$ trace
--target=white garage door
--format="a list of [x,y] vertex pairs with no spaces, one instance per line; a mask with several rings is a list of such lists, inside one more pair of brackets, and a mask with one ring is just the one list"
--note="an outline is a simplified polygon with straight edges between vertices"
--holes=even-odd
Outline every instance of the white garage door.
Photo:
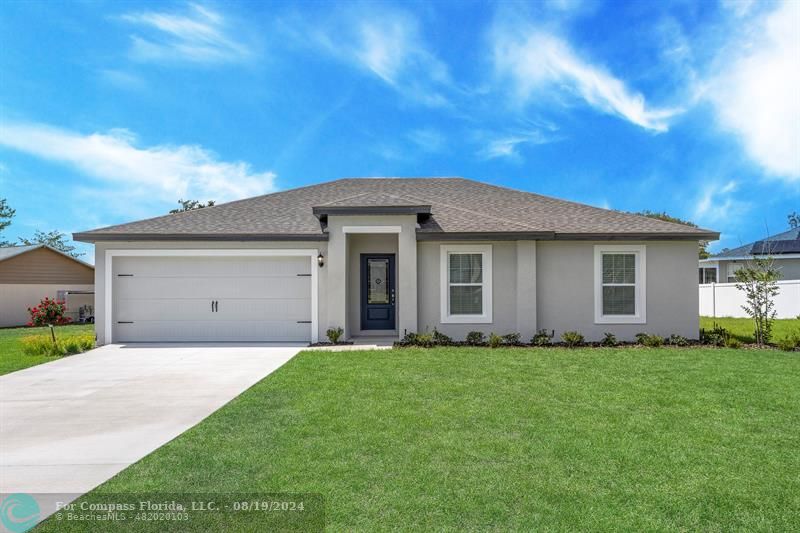
[[116,257],[113,261],[113,342],[242,342],[309,341],[311,337],[311,265],[309,257]]

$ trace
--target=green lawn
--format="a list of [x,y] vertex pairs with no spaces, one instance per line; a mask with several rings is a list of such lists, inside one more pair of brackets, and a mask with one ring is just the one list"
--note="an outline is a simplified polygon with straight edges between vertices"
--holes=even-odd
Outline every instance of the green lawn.
[[[164,493],[320,493],[324,499],[326,526],[331,531],[418,530],[704,530],[798,530],[800,526],[800,357],[797,353],[720,349],[518,349],[444,348],[361,352],[304,352],[210,417],[86,496],[102,502],[112,494],[146,491]],[[181,530],[247,530],[247,514],[221,517],[207,513],[182,524]],[[75,523],[75,531],[113,531],[125,528],[122,523]],[[67,524],[50,521],[42,531],[70,531]]]
[[[27,336],[41,334],[49,334],[49,328],[20,328],[0,329],[0,375],[19,370],[57,359],[57,357],[27,355],[22,353],[19,338]],[[67,336],[94,332],[94,325],[70,325],[55,328],[58,339]]]
[[[733,336],[746,343],[754,343],[754,338],[753,334],[754,328],[752,319],[746,318],[722,318],[700,317],[700,328],[712,329],[714,322],[727,329]],[[800,319],[782,319],[775,320],[773,330],[773,343],[779,339],[794,333],[800,334]]]

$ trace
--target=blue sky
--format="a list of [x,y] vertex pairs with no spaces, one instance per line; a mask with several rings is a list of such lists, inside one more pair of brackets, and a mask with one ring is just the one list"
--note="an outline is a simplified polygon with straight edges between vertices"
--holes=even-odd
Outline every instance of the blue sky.
[[463,2],[369,3],[4,2],[0,7],[0,192],[18,212],[5,238],[30,235],[37,229],[69,232],[163,214],[181,198],[223,201],[350,176],[410,176],[457,175],[615,209],[665,211],[723,233],[713,248],[730,247],[785,229],[787,213],[800,209],[800,2],[617,2],[558,0],[524,4]]

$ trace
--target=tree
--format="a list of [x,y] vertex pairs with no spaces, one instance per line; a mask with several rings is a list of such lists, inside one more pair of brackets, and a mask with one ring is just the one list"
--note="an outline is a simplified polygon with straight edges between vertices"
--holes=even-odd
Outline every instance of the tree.
[[56,230],[48,232],[37,230],[32,239],[20,238],[19,241],[21,245],[30,245],[43,244],[69,255],[76,258],[85,254],[76,252],[76,247],[68,243],[66,235]]
[[[13,217],[15,216],[15,210],[8,206],[6,198],[0,198],[0,233],[7,227],[11,225]],[[12,244],[6,241],[0,237],[0,246],[9,246]]]
[[794,229],[800,227],[800,214],[799,214],[795,211],[786,216],[787,217],[790,228]]
[[[656,219],[669,222],[681,224],[696,228],[698,227],[698,225],[690,221],[685,220],[669,215],[665,212],[656,212],[645,210],[634,214],[636,214],[650,218]],[[709,241],[705,240],[701,240],[699,243],[699,259],[707,259],[710,255],[706,248],[709,244]]]
[[771,339],[773,322],[777,314],[774,308],[774,297],[780,292],[777,282],[780,277],[780,273],[771,257],[753,259],[747,266],[736,271],[735,276],[737,289],[745,292],[746,304],[741,306],[747,314],[753,319],[755,328],[754,335],[757,344],[761,347],[768,343]]
[[204,204],[196,200],[185,200],[181,199],[177,202],[182,206],[176,209],[170,210],[169,214],[173,214],[214,206],[216,201],[210,200],[205,204]]

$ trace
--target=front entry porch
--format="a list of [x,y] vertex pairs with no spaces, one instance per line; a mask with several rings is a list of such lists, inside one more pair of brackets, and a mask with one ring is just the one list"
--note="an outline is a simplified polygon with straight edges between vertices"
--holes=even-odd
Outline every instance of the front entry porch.
[[[416,217],[410,216],[361,217],[355,216],[329,216],[328,280],[329,284],[328,313],[329,327],[343,327],[345,338],[354,342],[372,344],[379,342],[390,344],[402,337],[405,331],[417,331]],[[382,224],[374,224],[379,219]]]

